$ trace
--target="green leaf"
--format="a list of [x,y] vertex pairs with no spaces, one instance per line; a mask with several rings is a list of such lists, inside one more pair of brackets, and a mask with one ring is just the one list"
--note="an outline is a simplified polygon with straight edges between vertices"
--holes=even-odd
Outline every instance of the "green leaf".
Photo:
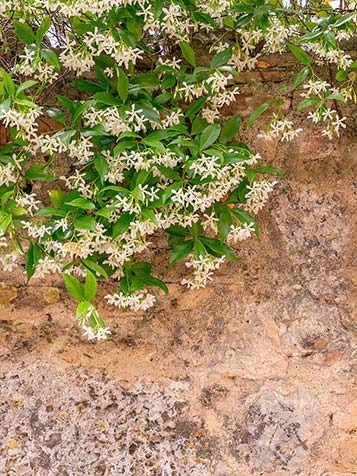
[[86,299],[85,300],[84,290],[82,284],[75,278],[69,274],[65,273],[61,273],[67,290],[69,294],[77,300],[80,301],[85,301]]
[[198,258],[206,256],[207,252],[207,251],[205,247],[201,242],[200,240],[196,239],[194,243],[194,258],[196,259],[200,259]]
[[239,130],[240,127],[241,119],[240,115],[236,115],[238,116],[233,117],[228,120],[224,126],[220,135],[220,142],[225,144],[226,143],[233,139]]
[[108,274],[104,268],[96,262],[95,262],[88,258],[89,259],[84,259],[82,260],[82,264],[87,268],[94,272],[96,275],[101,276],[105,278],[108,278]]
[[86,199],[81,197],[74,199],[69,202],[66,202],[66,205],[70,205],[70,206],[87,210],[93,210],[96,208],[94,203],[93,203]]
[[308,54],[301,48],[295,45],[291,45],[291,44],[287,46],[291,52],[298,61],[307,66],[311,65],[310,64],[310,58]]
[[190,118],[194,116],[199,110],[201,110],[207,99],[206,97],[202,97],[193,102],[187,110],[185,114],[186,116]]
[[45,167],[40,165],[32,165],[25,173],[25,179],[30,180],[38,180],[51,181],[56,179],[56,176],[44,172]]
[[345,70],[340,70],[336,73],[336,75],[335,77],[338,82],[346,80],[348,76],[348,72]]
[[27,23],[23,23],[16,20],[14,20],[13,23],[14,28],[16,36],[25,44],[29,45],[34,43],[36,42],[36,38],[34,33],[31,28]]
[[213,238],[205,237],[200,236],[200,240],[208,251],[214,256],[219,257],[224,256],[231,261],[236,262],[238,261],[236,254],[229,246],[219,240]]
[[95,159],[94,164],[96,169],[98,173],[102,184],[103,184],[104,180],[105,177],[109,170],[108,163],[104,156],[97,156]]
[[44,207],[46,208],[42,208],[34,215],[38,216],[51,217],[64,217],[66,216],[66,212],[63,210],[57,208],[49,207]]
[[184,58],[190,65],[195,66],[196,66],[196,59],[194,51],[188,43],[183,41],[179,44]]
[[87,313],[91,306],[90,302],[88,302],[84,301],[79,303],[76,310],[76,319],[78,319],[82,317],[83,315]]
[[125,103],[128,97],[129,87],[129,81],[127,76],[122,68],[119,68],[118,72],[117,89],[119,95],[123,103]]
[[136,262],[134,263],[128,263],[128,267],[129,266],[131,271],[137,276],[142,278],[146,276],[150,276],[152,272],[152,267],[151,263],[147,262]]
[[102,103],[106,105],[121,105],[121,102],[115,97],[108,93],[104,92],[97,92],[93,97],[97,102]]
[[7,229],[12,221],[12,215],[1,210],[0,211],[0,233],[5,233]]
[[20,85],[18,87],[16,91],[16,95],[20,95],[19,94],[27,89],[32,87],[37,84],[37,81],[33,80],[29,80],[27,81],[26,81]]
[[185,228],[179,225],[172,225],[164,231],[170,235],[170,236],[185,237],[189,235],[189,231]]
[[64,125],[66,125],[66,120],[64,114],[61,110],[54,108],[50,108],[52,109],[47,109],[47,115],[51,118]]
[[219,217],[218,228],[221,241],[224,241],[228,235],[230,231],[230,228],[232,224],[232,217],[230,212],[228,208],[227,207],[223,207],[219,213]]
[[94,217],[85,215],[79,217],[74,220],[74,227],[77,229],[81,229],[93,231],[97,231],[96,224]]
[[114,239],[125,232],[129,227],[132,221],[136,218],[136,214],[134,213],[127,212],[124,214],[114,223],[112,231],[112,238]]
[[217,139],[221,131],[221,128],[219,124],[214,124],[207,126],[203,131],[200,138],[200,150],[203,150],[207,148],[214,143]]
[[212,59],[210,64],[210,68],[217,68],[227,63],[231,57],[232,55],[232,48],[228,48],[216,54]]
[[[16,88],[11,76],[11,75],[1,68],[0,70],[3,83],[4,87],[5,90],[10,97],[14,97]],[[2,104],[6,104],[6,101],[3,103]],[[8,107],[5,108],[8,109]],[[9,106],[10,108],[10,103]]]
[[25,268],[26,270],[27,280],[29,281],[34,274],[38,263],[41,256],[41,251],[42,251],[40,247],[37,243],[33,242],[31,242],[28,251],[27,251]]
[[84,290],[85,299],[90,302],[91,301],[95,298],[97,290],[97,282],[95,277],[94,274],[87,270],[86,275]]
[[192,250],[194,245],[194,241],[191,239],[192,240],[188,240],[182,241],[176,244],[173,248],[170,255],[168,267],[169,269],[175,264],[179,261],[185,258],[189,255]]
[[41,43],[46,33],[49,29],[51,25],[51,21],[50,17],[45,17],[42,21],[40,25],[40,26],[36,32],[35,36],[37,45],[40,46]]
[[52,50],[48,49],[41,49],[40,54],[42,58],[46,61],[46,63],[54,67],[55,67],[56,70],[60,70],[61,67],[58,58],[57,54]]
[[71,85],[77,89],[82,92],[95,93],[104,91],[103,90],[103,86],[97,83],[88,80],[84,80],[83,79],[79,80],[75,80],[70,83],[70,85]]
[[270,100],[269,102],[266,102],[257,107],[250,115],[247,122],[249,127],[253,124],[254,121],[268,109],[271,105],[272,104]]
[[340,93],[336,92],[328,95],[325,97],[329,100],[337,100],[341,102],[346,102],[346,100],[344,96]]
[[150,286],[156,286],[161,288],[164,292],[167,295],[169,292],[167,285],[160,279],[152,276],[145,276],[141,279],[143,279],[144,283]]
[[294,89],[298,87],[309,75],[311,71],[311,69],[308,65],[300,70],[294,82]]
[[356,12],[352,12],[344,15],[340,18],[333,24],[331,25],[335,28],[339,27],[352,20],[355,18],[357,18],[357,14]]
[[298,112],[306,108],[308,108],[320,102],[320,98],[316,97],[314,98],[305,99],[298,104],[297,109]]
[[267,173],[274,173],[280,176],[284,176],[284,172],[280,169],[272,166],[262,166],[253,169],[252,168],[253,172]]
[[316,31],[316,29],[308,33],[302,37],[300,39],[301,42],[312,40],[313,40],[321,36],[323,32],[321,31],[323,30],[317,29]]

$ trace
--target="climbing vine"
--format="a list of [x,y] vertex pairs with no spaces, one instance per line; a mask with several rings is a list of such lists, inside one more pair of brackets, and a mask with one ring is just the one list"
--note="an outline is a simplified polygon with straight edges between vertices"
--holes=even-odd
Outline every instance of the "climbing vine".
[[[271,0],[78,0],[3,0],[0,5],[0,120],[10,137],[0,150],[0,263],[5,271],[11,271],[25,261],[27,279],[44,277],[49,273],[61,273],[68,291],[78,302],[76,317],[89,339],[107,339],[110,332],[94,306],[98,283],[109,278],[114,290],[104,298],[111,304],[124,309],[145,310],[155,304],[155,286],[168,293],[167,285],[156,277],[152,265],[143,259],[156,232],[165,233],[171,250],[168,267],[186,259],[187,275],[181,283],[191,288],[204,287],[224,260],[237,260],[232,244],[260,233],[255,216],[264,205],[276,181],[268,177],[282,174],[278,168],[262,166],[260,156],[239,140],[241,117],[237,115],[222,123],[220,109],[234,103],[240,92],[235,80],[241,72],[255,68],[261,56],[270,53],[290,52],[301,65],[292,87],[302,89],[298,111],[306,111],[313,124],[323,124],[322,133],[332,139],[348,126],[348,118],[341,117],[335,105],[339,102],[356,101],[355,84],[357,63],[345,52],[343,45],[356,31],[355,2],[344,2],[336,9],[325,1],[283,2]],[[248,120],[248,127],[265,111],[271,111],[270,120],[260,135],[267,140],[274,138],[289,141],[299,136],[300,130],[282,112],[280,92],[252,112]],[[38,122],[47,117],[57,122],[56,131],[39,132]],[[318,75],[320,64],[330,64],[335,74],[329,83]],[[202,57],[197,52],[203,45],[209,54]],[[48,193],[38,195],[38,181]],[[47,101],[55,93],[56,108]],[[73,91],[78,91],[82,100],[73,100]]]

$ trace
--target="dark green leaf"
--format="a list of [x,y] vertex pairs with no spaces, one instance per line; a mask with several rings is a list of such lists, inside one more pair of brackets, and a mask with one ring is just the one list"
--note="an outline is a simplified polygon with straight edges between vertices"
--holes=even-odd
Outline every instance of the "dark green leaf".
[[310,64],[310,58],[308,54],[301,48],[295,45],[291,45],[291,44],[287,46],[291,52],[298,61],[307,66],[311,65]]
[[208,98],[202,97],[193,102],[187,110],[185,114],[186,116],[190,118],[196,114],[203,106],[205,103],[207,99]]
[[196,66],[196,58],[193,50],[190,45],[186,42],[182,41],[184,42],[180,42],[180,47],[184,58],[190,65],[195,66]]
[[107,161],[104,156],[100,155],[102,156],[97,156],[94,161],[95,167],[99,175],[102,184],[104,181],[104,179],[109,169]]
[[294,84],[294,89],[298,87],[309,75],[311,71],[311,69],[309,66],[305,66],[307,67],[302,68],[295,79]]
[[221,240],[224,241],[228,235],[230,231],[230,228],[232,224],[232,217],[230,212],[228,208],[227,207],[223,207],[220,212],[219,215],[218,229]]
[[42,21],[40,25],[40,26],[36,32],[35,39],[36,37],[36,43],[39,47],[46,33],[49,29],[51,25],[51,21],[50,17],[45,17]]
[[66,125],[66,120],[64,114],[61,110],[53,108],[51,109],[47,109],[47,115],[51,118],[64,125]]
[[85,297],[83,287],[81,283],[75,278],[69,274],[65,273],[61,273],[67,290],[69,294],[77,300],[80,301],[85,301]]
[[113,239],[117,238],[120,235],[124,233],[129,227],[131,223],[135,218],[137,216],[133,213],[127,212],[121,216],[114,224],[113,226],[112,235]]
[[235,252],[227,245],[216,239],[207,237],[200,237],[201,242],[203,243],[205,247],[212,255],[217,257],[226,256],[230,261],[237,262],[238,260]]
[[297,107],[297,111],[300,111],[306,108],[308,108],[320,102],[320,99],[317,97],[313,98],[305,99],[299,103]]
[[93,273],[88,270],[87,269],[84,290],[85,299],[90,302],[95,298],[97,290],[97,282],[95,277]]
[[30,180],[40,180],[51,181],[56,179],[57,178],[53,175],[49,174],[44,171],[45,167],[40,165],[32,165],[25,173],[25,179]]
[[129,81],[123,69],[119,67],[119,73],[117,83],[117,90],[120,97],[123,103],[125,103],[127,99],[129,90]]
[[143,279],[144,283],[150,286],[156,286],[161,288],[164,292],[167,295],[169,292],[167,285],[161,280],[152,276],[145,276],[141,279]]
[[257,107],[250,115],[247,122],[249,127],[253,124],[254,121],[268,109],[271,105],[272,104],[270,100],[269,102],[266,102]]
[[221,128],[219,124],[212,124],[208,126],[203,130],[203,131],[200,138],[200,150],[202,150],[206,149],[216,141],[221,131]]
[[73,207],[88,210],[93,210],[96,208],[94,203],[93,203],[86,199],[81,197],[74,199],[69,202],[66,202],[66,205],[69,205]]
[[27,278],[28,282],[34,274],[38,263],[41,256],[41,250],[40,246],[36,243],[35,242],[31,242],[26,257],[26,264],[25,266]]
[[226,143],[233,139],[239,130],[241,121],[241,119],[240,115],[236,115],[238,116],[233,117],[228,120],[224,126],[220,135],[220,139],[219,139],[221,143]]
[[175,264],[179,261],[185,258],[189,255],[193,248],[194,242],[193,240],[187,240],[179,242],[175,245],[171,252],[168,265],[169,269]]
[[75,80],[72,82],[70,84],[80,91],[85,92],[93,93],[102,92],[104,87],[97,83],[88,80],[84,80],[82,79],[80,80]]
[[74,227],[77,229],[81,229],[95,231],[97,230],[96,226],[96,222],[94,218],[95,217],[84,215],[79,217],[74,220]]
[[210,65],[211,68],[217,68],[227,63],[231,57],[232,55],[232,48],[228,48],[216,54],[212,59]]
[[36,42],[36,38],[34,33],[31,28],[27,23],[23,23],[16,20],[14,20],[13,23],[14,28],[16,36],[25,44],[29,45],[34,43]]
[[56,70],[60,70],[60,65],[57,54],[52,50],[48,49],[41,49],[40,54],[41,56],[46,62],[47,63],[52,66],[55,67]]

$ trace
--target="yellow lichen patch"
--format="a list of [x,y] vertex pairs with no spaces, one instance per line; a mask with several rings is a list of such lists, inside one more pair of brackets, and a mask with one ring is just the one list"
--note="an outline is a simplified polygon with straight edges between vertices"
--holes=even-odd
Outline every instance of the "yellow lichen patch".
[[43,296],[44,300],[49,304],[53,304],[59,301],[60,297],[59,289],[56,287],[49,287],[44,291]]
[[3,306],[9,305],[12,301],[16,299],[17,295],[17,290],[15,287],[4,284],[3,283],[0,287],[0,305]]

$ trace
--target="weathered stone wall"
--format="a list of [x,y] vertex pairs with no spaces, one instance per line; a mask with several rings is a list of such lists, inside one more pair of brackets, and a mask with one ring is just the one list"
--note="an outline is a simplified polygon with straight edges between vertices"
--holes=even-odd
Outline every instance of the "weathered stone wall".
[[[144,314],[119,313],[109,308],[101,309],[114,333],[107,345],[86,342],[72,320],[73,306],[59,280],[52,278],[25,286],[25,278],[17,273],[2,275],[0,331],[0,409],[2,416],[0,427],[0,474],[31,476],[163,475],[242,476],[351,476],[357,473],[356,306],[354,291],[356,283],[356,215],[357,111],[349,108],[349,125],[340,138],[329,141],[321,135],[319,130],[293,111],[299,99],[298,91],[291,95],[286,94],[284,108],[305,130],[293,143],[267,142],[257,138],[258,123],[253,130],[242,130],[242,137],[261,153],[264,163],[281,167],[285,173],[266,208],[260,215],[261,239],[247,241],[239,247],[240,264],[225,264],[207,290],[188,291],[179,285],[183,265],[178,267],[169,274],[170,297],[159,297],[157,307]],[[241,97],[225,114],[241,113],[244,117],[282,82],[289,85],[289,70],[298,67],[288,56],[283,65],[271,57],[265,58],[260,71],[242,76]],[[166,265],[162,256],[163,240],[158,236],[154,259],[157,269],[163,272]],[[339,105],[341,112],[347,112],[346,106]]]

